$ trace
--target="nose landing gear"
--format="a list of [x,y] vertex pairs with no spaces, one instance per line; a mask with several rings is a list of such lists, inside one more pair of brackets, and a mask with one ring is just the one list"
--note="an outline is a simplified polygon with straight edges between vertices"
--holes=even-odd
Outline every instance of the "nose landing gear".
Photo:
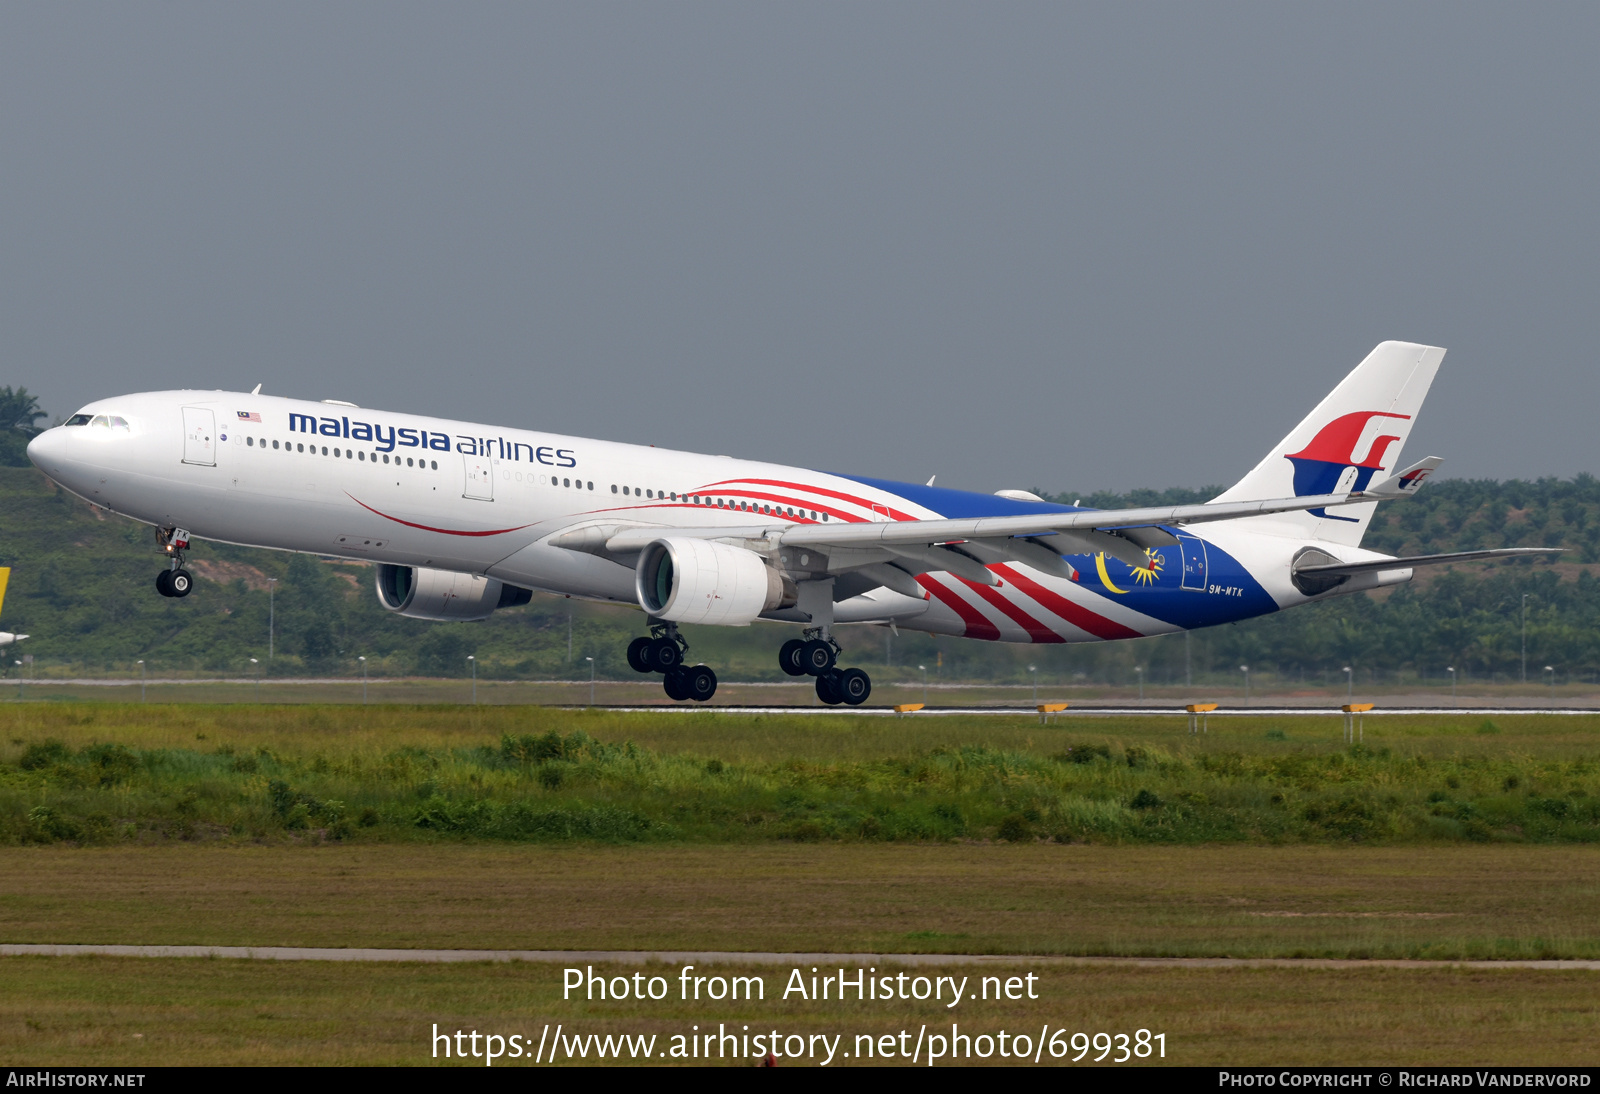
[[173,528],[162,528],[157,530],[157,539],[170,561],[168,569],[159,572],[155,580],[156,589],[163,597],[178,598],[186,597],[193,589],[193,576],[183,566],[184,555],[189,547],[189,533],[185,530]]
[[192,589],[192,576],[186,569],[176,568],[158,572],[155,582],[156,588],[161,595],[172,598],[181,598],[187,596]]
[[871,694],[871,682],[868,674],[857,668],[839,669],[835,666],[841,649],[825,628],[811,628],[802,633],[806,637],[785,641],[779,652],[779,664],[785,673],[792,676],[810,675],[816,678],[816,694],[822,702],[829,705],[861,705]]
[[637,637],[628,645],[627,658],[630,667],[639,673],[659,672],[663,674],[663,686],[667,696],[675,701],[691,700],[703,703],[712,698],[717,688],[717,677],[712,669],[705,665],[684,665],[688,644],[678,631],[675,622],[659,623],[651,622],[651,637]]

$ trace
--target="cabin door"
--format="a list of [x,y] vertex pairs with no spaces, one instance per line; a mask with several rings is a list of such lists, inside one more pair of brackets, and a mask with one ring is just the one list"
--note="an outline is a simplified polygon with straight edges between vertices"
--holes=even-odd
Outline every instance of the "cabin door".
[[182,463],[206,466],[215,466],[215,434],[214,413],[211,409],[196,407],[182,407],[184,431],[184,453]]
[[493,472],[491,456],[464,455],[464,463],[465,483],[463,496],[470,499],[493,501]]
[[1179,540],[1183,567],[1181,588],[1193,591],[1205,591],[1208,579],[1208,565],[1204,541],[1193,536],[1179,534]]

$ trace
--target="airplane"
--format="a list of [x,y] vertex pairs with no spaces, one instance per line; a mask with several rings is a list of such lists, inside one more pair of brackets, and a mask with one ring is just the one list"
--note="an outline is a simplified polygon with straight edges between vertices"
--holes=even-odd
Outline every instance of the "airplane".
[[50,478],[87,501],[153,526],[167,563],[155,580],[160,595],[183,598],[193,590],[185,556],[197,538],[374,562],[376,594],[386,609],[416,620],[479,620],[529,601],[534,590],[639,607],[650,631],[627,646],[634,670],[660,673],[669,698],[705,702],[718,688],[713,668],[689,662],[680,624],[742,626],[766,619],[803,628],[777,651],[784,673],[811,677],[823,703],[859,705],[871,695],[871,678],[859,668],[840,668],[835,626],[859,622],[995,642],[1064,643],[1132,639],[1237,621],[1327,598],[1406,582],[1418,566],[1546,552],[1537,547],[1396,558],[1359,547],[1378,502],[1412,495],[1442,461],[1434,456],[1396,471],[1401,450],[1446,351],[1392,340],[1379,345],[1240,482],[1208,503],[1108,511],[1052,503],[1020,489],[985,494],[651,447],[367,409],[342,400],[309,401],[222,391],[159,391],[98,400],[30,441],[28,458]]
[[[0,631],[0,650],[31,637],[29,635]],[[0,609],[3,609],[4,596],[9,582],[10,567],[0,567]]]

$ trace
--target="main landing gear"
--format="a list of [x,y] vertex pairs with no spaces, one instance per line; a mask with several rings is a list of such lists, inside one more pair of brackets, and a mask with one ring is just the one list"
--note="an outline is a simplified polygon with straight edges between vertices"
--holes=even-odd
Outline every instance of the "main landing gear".
[[802,633],[806,636],[785,642],[779,651],[779,665],[790,676],[810,675],[816,678],[816,693],[822,702],[829,705],[845,704],[855,706],[865,702],[871,693],[871,683],[869,675],[859,668],[837,669],[836,662],[841,648],[824,628],[811,628]]
[[710,667],[702,664],[690,666],[684,664],[688,644],[678,632],[676,623],[651,623],[651,636],[635,638],[628,646],[627,657],[630,666],[639,673],[659,672],[663,674],[663,685],[667,696],[675,701],[693,700],[702,703],[712,698],[717,689],[717,677]]
[[157,540],[170,560],[168,569],[160,571],[155,580],[156,589],[164,597],[179,598],[186,597],[193,589],[193,576],[183,567],[184,553],[189,549],[189,533],[185,530],[173,528],[157,528]]

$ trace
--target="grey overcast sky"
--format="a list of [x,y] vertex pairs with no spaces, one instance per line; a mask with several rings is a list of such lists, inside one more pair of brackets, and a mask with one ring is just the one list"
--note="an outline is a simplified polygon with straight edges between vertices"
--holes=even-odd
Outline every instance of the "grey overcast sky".
[[1056,3],[15,3],[0,6],[0,383],[25,384],[56,415],[98,396],[163,387],[248,389],[718,452],[971,488],[1091,489],[1232,482],[1379,341],[1395,337],[1450,348],[1407,454],[1447,456],[1446,475],[1507,478],[1599,471],[1600,4]]

